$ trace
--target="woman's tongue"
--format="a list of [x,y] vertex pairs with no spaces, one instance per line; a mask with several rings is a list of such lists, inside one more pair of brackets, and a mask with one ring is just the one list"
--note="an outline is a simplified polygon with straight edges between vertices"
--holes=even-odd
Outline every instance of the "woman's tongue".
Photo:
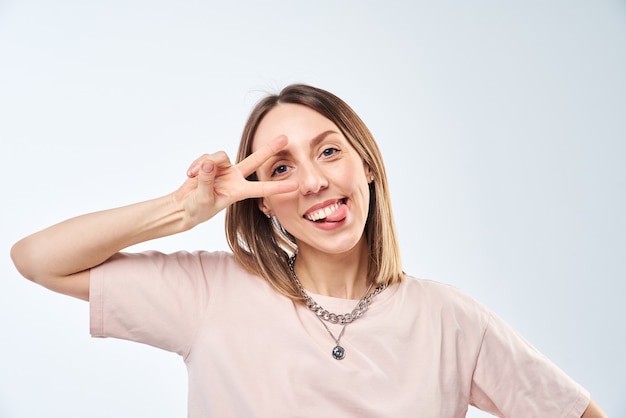
[[347,210],[347,205],[343,204],[341,204],[334,212],[330,214],[324,219],[320,220],[320,222],[338,222],[344,219],[347,215],[348,209]]

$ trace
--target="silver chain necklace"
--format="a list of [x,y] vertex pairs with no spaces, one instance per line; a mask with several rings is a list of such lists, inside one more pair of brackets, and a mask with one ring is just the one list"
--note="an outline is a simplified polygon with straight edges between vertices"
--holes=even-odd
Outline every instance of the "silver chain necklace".
[[[289,259],[288,263],[293,278],[306,302],[307,307],[314,312],[324,327],[336,344],[331,353],[334,359],[339,360],[345,358],[345,349],[340,345],[340,341],[344,334],[346,326],[362,316],[368,308],[373,298],[383,291],[388,286],[384,284],[379,285],[370,295],[366,297],[373,285],[373,281],[369,286],[352,311],[352,312],[340,315],[330,312],[325,309],[311,298],[306,291],[299,280],[295,272],[295,255]],[[335,336],[324,321],[327,321],[336,324],[344,324],[338,337]]]

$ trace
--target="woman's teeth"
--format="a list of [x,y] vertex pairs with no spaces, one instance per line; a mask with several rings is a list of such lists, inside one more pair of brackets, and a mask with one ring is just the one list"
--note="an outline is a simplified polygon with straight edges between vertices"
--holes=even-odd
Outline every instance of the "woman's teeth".
[[331,205],[319,210],[313,212],[305,216],[307,220],[314,221],[320,221],[324,219],[337,210],[340,206],[342,204],[341,201],[337,201],[337,202]]

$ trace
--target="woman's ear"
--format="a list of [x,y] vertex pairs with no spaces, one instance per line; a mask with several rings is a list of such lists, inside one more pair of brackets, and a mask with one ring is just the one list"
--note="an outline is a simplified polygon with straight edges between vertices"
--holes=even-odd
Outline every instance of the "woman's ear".
[[374,181],[375,177],[373,174],[373,172],[369,166],[367,165],[365,165],[365,173],[367,180],[368,183],[372,183]]
[[271,215],[271,210],[267,207],[265,203],[265,199],[259,199],[258,202],[258,207],[260,211],[264,213],[267,218],[269,218],[273,215]]

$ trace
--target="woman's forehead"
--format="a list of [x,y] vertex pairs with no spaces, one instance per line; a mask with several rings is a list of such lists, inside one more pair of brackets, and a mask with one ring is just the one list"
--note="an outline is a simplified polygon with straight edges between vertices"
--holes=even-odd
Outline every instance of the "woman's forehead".
[[341,134],[339,128],[330,120],[316,111],[306,106],[298,104],[278,104],[265,115],[259,124],[255,132],[252,143],[252,150],[253,152],[270,141],[281,135],[287,136],[290,142],[310,140],[327,131],[334,131]]

